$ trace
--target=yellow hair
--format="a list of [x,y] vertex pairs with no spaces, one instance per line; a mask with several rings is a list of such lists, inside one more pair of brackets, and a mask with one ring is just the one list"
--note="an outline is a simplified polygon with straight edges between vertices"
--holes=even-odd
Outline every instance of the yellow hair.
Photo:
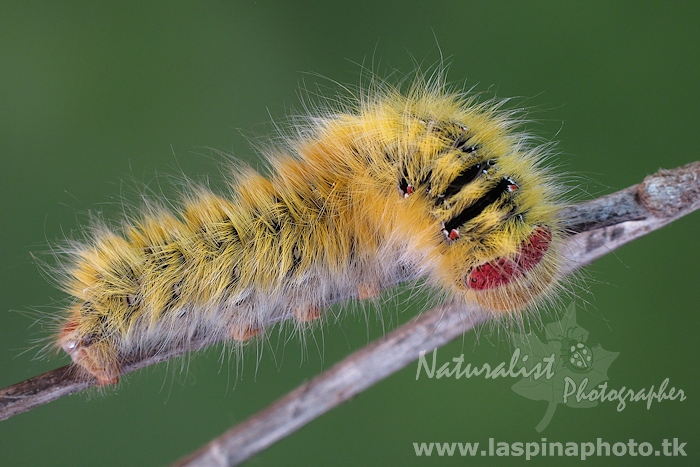
[[478,103],[473,96],[447,90],[439,78],[417,78],[406,94],[387,84],[377,84],[340,109],[320,111],[295,128],[299,135],[286,141],[287,150],[267,151],[273,173],[268,179],[247,168],[232,182],[230,198],[221,197],[202,187],[191,192],[177,214],[156,207],[146,210],[118,233],[101,226],[89,241],[71,246],[63,287],[74,299],[57,342],[79,365],[102,384],[117,382],[122,361],[128,357],[186,343],[196,337],[245,340],[282,319],[294,318],[303,323],[320,317],[332,302],[350,298],[368,298],[398,281],[421,279],[451,295],[475,301],[497,314],[518,312],[541,298],[553,287],[558,263],[558,191],[541,165],[544,150],[528,146],[528,137],[516,130],[518,122],[495,101]]

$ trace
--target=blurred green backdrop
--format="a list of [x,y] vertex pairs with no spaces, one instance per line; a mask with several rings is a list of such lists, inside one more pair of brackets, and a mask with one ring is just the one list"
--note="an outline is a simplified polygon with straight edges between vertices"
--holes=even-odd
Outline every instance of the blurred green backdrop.
[[[221,186],[218,158],[208,148],[222,149],[256,165],[259,158],[242,135],[262,136],[298,102],[299,85],[329,84],[306,71],[354,85],[359,81],[360,63],[409,75],[416,61],[430,65],[440,59],[436,41],[451,64],[450,79],[502,96],[520,96],[540,123],[530,128],[545,138],[560,141],[558,165],[575,176],[583,197],[600,195],[634,184],[660,167],[671,168],[698,159],[697,131],[700,102],[700,7],[697,2],[449,2],[438,1],[260,2],[120,2],[113,4],[58,2],[2,2],[0,21],[0,190],[2,196],[0,327],[0,386],[5,386],[67,363],[65,356],[36,361],[30,342],[46,333],[34,323],[32,309],[52,310],[51,303],[63,297],[39,272],[29,253],[45,251],[49,242],[76,231],[92,210],[112,219],[120,215],[122,197],[134,201],[134,179],[159,192],[165,175],[211,176],[214,186]],[[631,438],[658,444],[674,436],[686,442],[687,459],[663,459],[664,465],[698,461],[700,405],[696,335],[700,325],[698,212],[605,258],[589,268],[587,286],[578,292],[578,323],[590,332],[589,341],[620,354],[608,372],[611,387],[649,388],[667,378],[687,395],[687,401],[629,405],[622,413],[610,402],[583,411],[561,406],[542,435],[533,430],[548,406],[513,393],[513,379],[415,380],[416,365],[412,365],[257,456],[250,465],[464,464],[464,458],[416,458],[413,441],[539,441],[626,441]],[[92,393],[68,397],[0,423],[0,465],[165,465],[184,455],[415,314],[417,309],[394,299],[382,311],[383,321],[353,317],[309,335],[305,352],[296,341],[264,350],[259,360],[254,346],[239,367],[214,349],[192,357],[184,373],[179,364],[154,368],[131,375],[106,397]],[[510,359],[511,349],[504,339],[483,332],[477,340],[472,333],[439,351],[445,360],[464,352],[468,362],[496,364]],[[658,458],[596,458],[596,464],[658,463]],[[521,459],[478,458],[478,464],[507,464]],[[565,463],[566,459],[540,458],[538,462]]]

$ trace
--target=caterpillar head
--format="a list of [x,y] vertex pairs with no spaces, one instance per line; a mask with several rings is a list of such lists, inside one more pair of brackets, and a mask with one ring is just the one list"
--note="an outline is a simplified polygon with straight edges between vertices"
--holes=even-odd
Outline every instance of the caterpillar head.
[[484,119],[477,115],[466,115],[462,123],[437,122],[427,119],[423,142],[423,159],[413,157],[414,162],[406,164],[399,181],[400,192],[405,197],[418,196],[433,222],[430,228],[440,230],[438,244],[439,282],[456,293],[489,309],[500,312],[517,312],[536,302],[551,290],[557,278],[559,229],[556,191],[548,175],[538,166],[541,156],[538,150],[522,150],[517,134],[507,132],[497,118]]

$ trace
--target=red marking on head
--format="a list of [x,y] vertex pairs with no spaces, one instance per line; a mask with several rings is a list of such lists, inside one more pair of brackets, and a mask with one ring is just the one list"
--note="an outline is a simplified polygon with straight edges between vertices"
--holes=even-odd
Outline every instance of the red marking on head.
[[414,190],[412,185],[408,184],[406,190],[406,194],[410,195],[411,194],[412,194]]
[[552,238],[551,230],[546,226],[544,227],[538,227],[529,238],[527,242],[523,243],[519,257],[517,259],[519,264],[523,271],[526,271],[531,269],[540,262],[549,248]]
[[467,276],[466,285],[475,290],[486,290],[506,285],[516,278],[535,267],[542,259],[548,250],[552,239],[551,230],[545,226],[537,228],[527,240],[520,246],[518,255],[512,259],[501,258],[475,267]]
[[460,235],[458,230],[454,229],[452,229],[449,233],[448,238],[451,240],[456,240],[459,236]]
[[78,324],[77,320],[71,320],[66,323],[63,327],[60,334],[61,336],[65,336],[69,334],[75,330],[78,326]]

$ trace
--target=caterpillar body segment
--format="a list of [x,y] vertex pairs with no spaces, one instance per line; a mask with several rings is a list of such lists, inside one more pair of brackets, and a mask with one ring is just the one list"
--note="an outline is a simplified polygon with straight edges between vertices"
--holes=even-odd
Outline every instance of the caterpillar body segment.
[[247,340],[285,318],[304,323],[319,319],[330,304],[344,298],[371,298],[400,279],[420,279],[450,295],[476,302],[499,315],[518,312],[547,296],[555,285],[559,260],[558,189],[541,165],[544,150],[528,146],[528,137],[515,130],[516,122],[494,102],[479,103],[463,94],[449,92],[440,84],[419,79],[406,95],[386,85],[366,94],[354,105],[309,118],[285,151],[267,154],[273,169],[269,178],[248,169],[239,173],[228,196],[220,196],[203,187],[188,195],[179,213],[153,207],[117,231],[101,226],[88,241],[72,243],[65,251],[68,259],[62,272],[64,288],[73,298],[57,340],[75,363],[103,385],[117,382],[124,359],[186,345],[195,338]]

